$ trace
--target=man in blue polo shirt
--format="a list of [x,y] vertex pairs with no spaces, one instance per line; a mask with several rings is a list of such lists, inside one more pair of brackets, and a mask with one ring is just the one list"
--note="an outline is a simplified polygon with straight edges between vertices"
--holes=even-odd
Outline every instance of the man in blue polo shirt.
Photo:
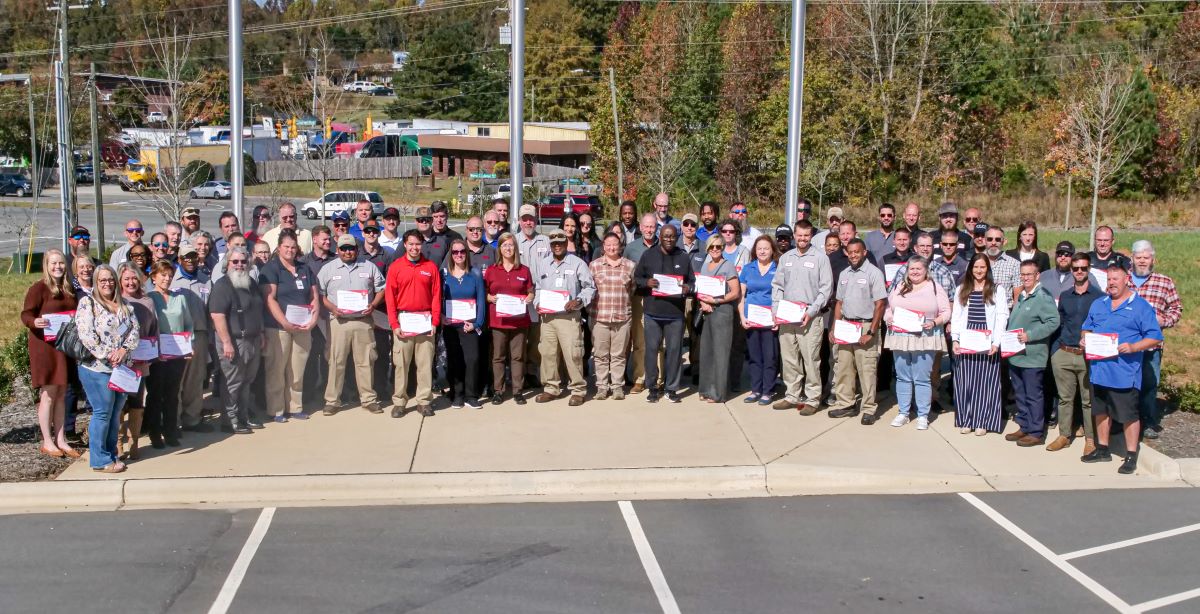
[[1090,380],[1093,386],[1093,414],[1096,420],[1097,448],[1080,459],[1086,463],[1111,461],[1111,455],[1108,447],[1111,428],[1114,418],[1123,425],[1127,452],[1124,462],[1118,470],[1120,474],[1130,474],[1136,470],[1140,429],[1140,415],[1138,407],[1138,394],[1142,380],[1141,371],[1144,352],[1159,346],[1163,338],[1154,307],[1131,290],[1129,272],[1118,266],[1106,269],[1108,296],[1094,301],[1082,326],[1083,336],[1080,343],[1086,354],[1095,354],[1095,349],[1088,347],[1088,333],[1117,335],[1117,356],[1101,359],[1090,359]]

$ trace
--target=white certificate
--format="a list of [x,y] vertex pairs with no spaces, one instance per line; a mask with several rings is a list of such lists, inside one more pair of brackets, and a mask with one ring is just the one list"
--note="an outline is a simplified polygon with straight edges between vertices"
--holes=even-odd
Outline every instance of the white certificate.
[[990,330],[977,330],[967,329],[962,332],[959,337],[959,348],[961,352],[966,354],[987,353],[991,351],[992,346]]
[[862,334],[862,324],[843,320],[835,320],[833,324],[833,333],[834,341],[839,344],[856,344],[860,342]]
[[400,330],[402,335],[413,336],[432,332],[432,317],[430,312],[402,312],[397,314]]
[[802,302],[797,302],[785,300],[781,300],[777,308],[776,315],[776,319],[777,323],[801,323],[807,313],[808,305]]
[[180,333],[178,334],[172,334],[160,335],[159,340],[159,347],[161,356],[165,358],[178,358],[192,355],[193,351],[190,333]]
[[770,307],[757,305],[747,305],[747,322],[754,327],[763,328],[770,328],[775,325],[774,318]]
[[336,299],[335,303],[340,311],[347,313],[353,313],[365,311],[369,305],[368,291],[364,290],[355,291],[345,290],[339,290],[336,295]]
[[285,312],[286,320],[290,323],[297,326],[302,326],[308,323],[312,316],[312,305],[287,305]]
[[141,337],[139,341],[138,345],[131,355],[134,361],[146,362],[156,360],[159,356],[157,337]]
[[58,333],[64,325],[72,319],[74,312],[60,312],[43,314],[42,317],[48,321],[46,328],[43,329],[43,336],[46,341],[54,341],[57,337]]
[[1006,358],[1025,351],[1025,343],[1021,342],[1017,334],[1023,332],[1023,329],[1014,329],[1008,330],[1001,334],[1001,340],[1000,347],[1002,357]]
[[566,311],[566,305],[569,299],[569,293],[565,291],[549,290],[537,290],[538,310],[539,313],[561,313]]
[[897,331],[911,333],[919,333],[923,332],[923,326],[925,319],[923,315],[914,311],[898,307],[893,310],[892,328]]
[[890,287],[897,274],[904,264],[884,264],[885,272],[885,281],[887,286]]
[[1114,333],[1084,333],[1085,358],[1089,360],[1100,360],[1114,357],[1118,355],[1118,335]]
[[475,299],[453,299],[449,301],[448,320],[452,323],[474,322],[477,316],[476,303]]
[[1089,269],[1089,273],[1096,285],[1103,290],[1107,288],[1107,274],[1106,270],[1093,267]]
[[696,295],[705,296],[716,298],[725,296],[727,292],[726,280],[721,276],[696,275]]
[[119,365],[114,368],[108,385],[110,389],[118,392],[131,394],[135,393],[139,390],[141,378],[140,373],[130,368],[123,365]]
[[683,292],[682,284],[683,276],[672,275],[654,274],[653,278],[658,281],[658,287],[651,290],[653,296],[681,296]]
[[518,316],[527,314],[527,305],[524,297],[515,295],[505,294],[497,294],[496,305],[497,314],[501,316]]

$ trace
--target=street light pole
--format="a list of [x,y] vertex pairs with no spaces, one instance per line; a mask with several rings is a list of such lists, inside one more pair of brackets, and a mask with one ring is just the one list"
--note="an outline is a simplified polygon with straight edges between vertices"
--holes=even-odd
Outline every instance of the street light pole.
[[510,17],[512,44],[511,51],[511,63],[509,119],[510,197],[512,201],[510,208],[511,226],[517,229],[519,222],[519,209],[524,203],[523,185],[524,181],[523,152],[524,62],[524,19],[525,5],[524,0],[510,0]]
[[243,126],[244,122],[243,112],[242,43],[242,12],[240,0],[229,0],[228,16],[229,22],[229,67],[231,138],[230,142],[231,198],[235,212],[244,228],[253,228],[253,221],[246,218],[244,194]]
[[788,126],[787,158],[786,163],[785,218],[788,226],[794,226],[798,200],[799,162],[802,126],[806,0],[792,0]]

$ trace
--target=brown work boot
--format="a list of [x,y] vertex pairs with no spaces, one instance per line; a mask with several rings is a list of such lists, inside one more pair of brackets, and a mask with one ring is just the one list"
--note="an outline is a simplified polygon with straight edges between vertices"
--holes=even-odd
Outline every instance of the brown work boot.
[[772,405],[773,409],[780,410],[786,410],[796,408],[797,404],[790,401],[785,398],[778,401]]
[[1026,435],[1016,441],[1017,445],[1021,447],[1028,447],[1039,446],[1044,443],[1044,438],[1038,437],[1031,435]]
[[813,405],[802,403],[796,407],[800,416],[810,416],[814,415],[818,413],[819,409],[817,405]]
[[574,407],[582,405],[584,402],[584,397],[581,395],[571,395],[568,404],[569,406]]
[[337,408],[331,405],[326,405],[322,411],[323,415],[328,416],[334,416],[337,412]]
[[556,396],[547,392],[543,392],[539,394],[534,399],[536,403],[546,403],[555,400]]
[[1072,442],[1072,440],[1064,436],[1060,435],[1046,447],[1047,450],[1052,452],[1061,450],[1070,446]]
[[383,410],[378,403],[368,403],[363,405],[364,409],[374,414],[383,413]]
[[1019,429],[1010,434],[1005,435],[1005,440],[1012,442],[1017,441],[1021,439],[1027,435]]
[[1096,447],[1094,439],[1085,437],[1085,441],[1084,456],[1085,456],[1095,451]]
[[631,388],[629,392],[631,394],[639,394],[647,390],[643,383],[635,383]]

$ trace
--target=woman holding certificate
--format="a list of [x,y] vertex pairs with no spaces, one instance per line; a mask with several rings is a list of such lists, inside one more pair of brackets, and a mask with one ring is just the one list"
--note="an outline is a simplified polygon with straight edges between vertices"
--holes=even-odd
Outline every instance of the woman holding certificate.
[[532,302],[534,295],[533,279],[529,268],[521,264],[516,237],[511,233],[503,233],[498,240],[499,263],[485,270],[484,278],[488,308],[488,321],[491,334],[493,390],[492,403],[499,406],[503,401],[505,369],[506,363],[511,373],[510,393],[517,404],[522,405],[527,401],[520,395],[524,376],[526,337],[531,323],[527,306]]
[[287,228],[278,234],[277,258],[269,260],[261,269],[259,279],[263,291],[266,310],[264,321],[266,335],[265,360],[265,392],[268,413],[276,423],[284,423],[291,419],[308,419],[302,407],[303,375],[311,348],[311,330],[315,327],[318,316],[318,283],[310,268],[298,262],[299,246],[296,234]]
[[89,427],[89,464],[94,471],[109,473],[120,473],[127,467],[116,456],[120,410],[124,406],[126,392],[136,392],[140,383],[140,376],[130,369],[139,340],[140,328],[132,308],[123,300],[117,288],[118,282],[116,272],[107,265],[101,265],[95,272],[95,287],[93,293],[80,299],[76,315],[76,323],[80,340],[91,357],[78,363],[79,376],[93,411]]
[[945,350],[944,325],[950,320],[951,310],[949,300],[941,286],[928,277],[929,259],[914,254],[908,261],[907,275],[900,283],[893,286],[884,318],[891,328],[884,346],[894,352],[897,383],[896,392],[900,411],[891,424],[895,428],[908,424],[915,399],[918,430],[928,430],[932,393],[931,376],[934,353]]
[[704,332],[701,338],[701,361],[699,379],[699,395],[702,400],[711,403],[724,403],[729,393],[731,348],[733,344],[733,330],[736,304],[741,294],[734,263],[725,257],[726,236],[723,223],[722,234],[712,236],[706,241],[705,248],[708,255],[696,277],[696,296],[703,321]]
[[974,431],[977,436],[1000,431],[1002,426],[1002,412],[1000,374],[1000,339],[1007,327],[1009,311],[1006,300],[1001,296],[991,277],[990,259],[981,251],[970,259],[967,278],[960,286],[954,301],[950,332],[953,344],[954,366],[955,424],[965,434]]
[[[124,262],[117,267],[118,281],[123,298],[132,309],[139,326],[139,341],[137,349],[133,352],[134,369],[143,374],[147,374],[151,363],[157,360],[158,352],[157,344],[158,328],[156,311],[153,301],[144,291],[145,280],[139,266],[131,262]],[[144,379],[138,391],[127,395],[121,422],[121,440],[130,443],[127,455],[122,460],[137,460],[139,456],[139,442],[145,407],[143,397],[146,388]],[[119,442],[118,451],[122,448]]]
[[42,437],[40,453],[54,457],[68,456],[76,459],[80,454],[67,443],[65,431],[65,394],[68,383],[68,362],[66,356],[54,348],[57,331],[76,309],[76,294],[66,274],[67,265],[65,255],[59,249],[50,249],[42,259],[43,276],[28,289],[21,314],[22,323],[30,330],[27,338],[30,368],[31,386],[38,391],[38,419]]
[[740,285],[739,319],[745,334],[750,365],[751,393],[743,399],[745,403],[757,403],[764,406],[771,404],[777,372],[778,341],[772,308],[772,285],[774,280],[778,255],[774,241],[769,236],[761,235],[753,243],[754,262],[743,267],[738,277]]
[[449,248],[450,265],[442,271],[442,296],[444,301],[442,334],[447,356],[447,375],[452,407],[461,408],[464,404],[473,409],[481,409],[480,397],[482,393],[480,363],[479,358],[480,340],[485,320],[486,291],[480,272],[472,268],[469,249],[464,239],[452,239]]
[[170,286],[175,272],[175,266],[168,260],[159,260],[151,266],[151,280],[153,287],[150,295],[154,304],[159,328],[158,336],[161,360],[151,363],[147,382],[146,419],[152,446],[156,449],[163,449],[165,445],[178,446],[179,428],[178,424],[179,392],[186,363],[191,357],[190,351],[183,355],[176,355],[178,343],[168,342],[167,336],[174,335],[173,339],[190,339],[194,329],[191,311],[184,290],[172,290]]

